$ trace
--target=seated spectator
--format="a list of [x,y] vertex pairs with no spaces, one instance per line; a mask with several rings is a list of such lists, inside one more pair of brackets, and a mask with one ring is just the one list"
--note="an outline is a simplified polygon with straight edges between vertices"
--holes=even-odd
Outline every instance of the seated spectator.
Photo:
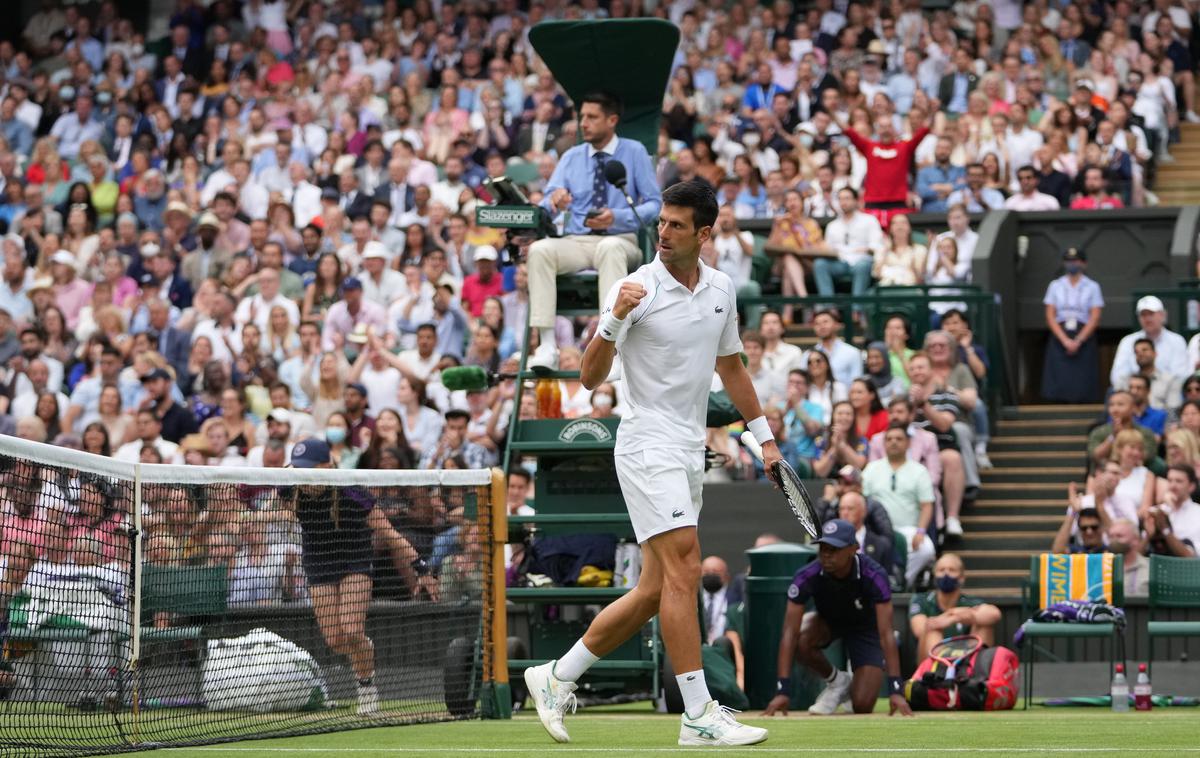
[[387,329],[386,319],[387,313],[384,307],[365,298],[361,280],[352,276],[344,279],[341,285],[342,299],[330,306],[325,315],[322,331],[322,349],[327,351],[342,350],[351,336],[357,332],[365,335],[371,329],[376,334],[384,334]]
[[[1134,351],[1138,372],[1131,376],[1142,376],[1149,384],[1149,408],[1169,412],[1178,410],[1184,399],[1183,378],[1160,371],[1157,367],[1157,349],[1154,342],[1146,337],[1134,342]],[[1132,389],[1127,380],[1126,388]]]
[[760,333],[756,331],[749,330],[742,333],[741,338],[743,345],[743,349],[747,359],[747,370],[750,376],[760,404],[765,407],[772,404],[779,403],[785,392],[785,388],[778,385],[778,375],[766,367],[763,360],[765,345],[765,341]]
[[238,537],[238,547],[230,565],[228,602],[231,607],[274,606],[286,601],[298,600],[303,589],[299,545],[273,540],[270,519],[272,513],[242,513]]
[[1000,190],[987,186],[987,180],[986,171],[983,163],[971,163],[966,167],[965,180],[965,186],[955,190],[947,197],[945,203],[947,208],[960,205],[969,213],[984,213],[990,210],[999,210],[1005,206],[1005,196]]
[[799,368],[789,371],[786,389],[784,424],[787,430],[788,438],[795,447],[797,458],[803,461],[805,465],[811,467],[811,462],[817,455],[815,441],[825,427],[825,413],[822,407],[809,399],[809,384],[807,372]]
[[885,250],[875,258],[871,275],[878,280],[879,286],[912,286],[920,283],[923,279],[927,249],[922,245],[913,242],[911,221],[904,216],[897,216],[892,220],[887,233],[887,244]]
[[[980,482],[972,439],[972,432],[965,422],[963,401],[956,389],[935,379],[932,371],[930,357],[924,353],[915,353],[910,360],[908,368],[911,381],[909,395],[915,414],[913,419],[920,426],[934,433],[937,438],[939,449],[943,451],[950,450],[957,452],[962,467],[964,488],[964,497],[979,488]],[[947,520],[947,533],[956,536],[962,524]],[[953,507],[949,501],[946,508]],[[944,467],[948,458],[943,458]]]
[[[892,526],[885,510],[880,505],[871,512],[874,517],[869,523],[867,517],[868,513],[867,502],[860,492],[854,489],[848,489],[839,496],[837,504],[837,517],[850,523],[855,529],[855,537],[859,547],[859,552],[873,559],[892,574],[896,567]],[[855,477],[859,473],[854,471]]]
[[[784,197],[784,213],[774,219],[768,242],[772,246],[800,252],[822,249],[825,245],[824,236],[819,225],[806,214],[802,195],[797,190],[788,190]],[[807,296],[805,259],[797,254],[784,254],[779,258],[782,269],[782,294],[786,296]],[[723,216],[736,226],[736,219],[730,206],[723,206],[718,218],[719,225]],[[784,306],[783,317],[787,322],[794,322],[793,306]]]
[[[770,702],[763,714],[787,713],[791,696],[791,671],[796,660],[827,682],[825,688],[808,711],[815,715],[832,715],[848,704],[856,714],[874,711],[886,670],[891,711],[912,714],[901,692],[899,656],[892,630],[892,597],[886,571],[872,559],[859,553],[853,525],[837,518],[823,526],[819,559],[798,572],[787,592],[789,600],[780,642],[777,669],[778,693]],[[835,640],[842,641],[854,675],[832,666],[822,651]],[[805,611],[808,601],[814,601],[815,610]]]
[[465,410],[452,409],[445,413],[445,425],[436,446],[425,451],[419,463],[419,469],[441,469],[447,459],[461,456],[469,468],[485,468],[490,457],[489,452],[477,444],[467,439],[467,429],[471,415]]
[[848,395],[846,386],[840,382],[835,380],[831,372],[829,359],[826,353],[816,350],[810,350],[806,359],[806,371],[808,382],[808,399],[818,405],[821,409],[823,416],[827,418],[831,416],[834,405],[847,399]]
[[1143,513],[1142,526],[1146,534],[1146,541],[1150,552],[1179,557],[1195,557],[1200,543],[1200,505],[1195,502],[1198,480],[1193,468],[1186,466],[1174,466],[1167,470],[1167,487],[1161,502]]
[[803,361],[803,351],[799,346],[786,342],[783,338],[785,333],[783,316],[777,311],[765,311],[760,316],[759,331],[764,341],[763,362],[766,367],[777,376],[780,384],[786,383],[791,370],[802,367]]
[[830,422],[825,432],[814,441],[817,455],[812,464],[813,472],[818,478],[824,478],[845,465],[860,469],[866,465],[867,439],[857,434],[854,409],[848,401],[840,401],[834,405],[830,415]]
[[700,608],[702,635],[702,644],[714,645],[726,637],[726,612],[730,604],[728,599],[731,576],[726,562],[718,556],[707,556],[701,563],[701,589]]
[[856,296],[864,294],[869,286],[874,259],[882,254],[886,244],[881,226],[877,218],[867,213],[859,212],[859,196],[857,191],[850,187],[845,187],[838,191],[838,201],[843,213],[826,227],[824,235],[829,245],[837,254],[836,258],[818,257],[814,263],[814,278],[819,295],[826,296],[835,294],[834,277],[851,277],[851,293]]
[[869,343],[866,353],[865,367],[866,371],[866,376],[875,388],[881,402],[885,406],[895,397],[906,394],[907,389],[902,378],[893,375],[889,353],[886,343],[879,341]]
[[1089,432],[1087,451],[1092,462],[1097,463],[1109,458],[1114,454],[1117,435],[1124,431],[1132,430],[1141,435],[1143,442],[1142,452],[1157,449],[1158,443],[1154,433],[1134,420],[1134,400],[1129,392],[1118,390],[1109,396],[1107,421]]
[[475,248],[473,260],[475,271],[464,278],[462,288],[462,301],[465,311],[477,319],[482,315],[484,302],[489,298],[500,297],[503,293],[502,277],[498,274],[497,267],[498,254],[495,248],[489,245],[483,245]]
[[1039,191],[1039,184],[1040,178],[1037,170],[1031,165],[1024,165],[1017,170],[1017,175],[1020,191],[1005,201],[1005,208],[1010,210],[1023,211],[1043,211],[1060,209],[1060,201],[1053,196]]
[[[1056,554],[1067,553],[1101,553],[1106,551],[1104,541],[1106,517],[1101,511],[1094,508],[1072,508],[1068,512],[1058,530],[1049,551]],[[1072,537],[1073,532],[1078,535],[1077,540]]]
[[[935,213],[942,213],[948,210],[950,196],[964,186],[965,172],[962,166],[951,164],[951,156],[954,146],[954,140],[948,136],[937,137],[933,163],[923,167],[917,171],[915,192],[920,199],[920,208],[922,212]],[[914,134],[914,141],[919,141]]]
[[1084,169],[1083,174],[1083,192],[1079,194],[1071,201],[1070,208],[1076,210],[1120,209],[1124,207],[1124,203],[1119,196],[1110,194],[1107,190],[1107,180],[1101,167],[1091,166]]
[[848,400],[854,411],[854,431],[856,436],[869,440],[877,434],[886,430],[889,422],[888,414],[881,401],[873,383],[867,378],[859,378],[852,381],[848,394]]
[[863,355],[859,349],[849,344],[839,336],[843,321],[840,314],[836,309],[819,310],[813,317],[812,326],[817,342],[802,360],[800,368],[807,368],[807,361],[816,353],[821,353],[827,358],[834,379],[844,387],[848,387],[852,381],[863,374]]
[[176,443],[166,440],[161,436],[162,424],[160,420],[153,410],[148,407],[137,412],[135,425],[137,437],[132,441],[120,446],[114,454],[116,460],[135,463],[140,461],[142,449],[146,447],[154,448],[160,458],[159,462],[172,459],[177,449]]
[[1122,388],[1127,387],[1128,378],[1139,371],[1135,353],[1135,342],[1144,338],[1152,340],[1156,350],[1156,369],[1167,375],[1184,379],[1191,375],[1195,367],[1189,362],[1187,345],[1182,336],[1166,328],[1166,317],[1165,308],[1160,298],[1150,295],[1138,300],[1136,307],[1140,329],[1122,338],[1116,350],[1110,375],[1110,381],[1113,387]]
[[1149,559],[1144,553],[1144,544],[1135,520],[1117,519],[1110,524],[1107,531],[1107,551],[1122,556],[1124,560],[1124,583],[1126,597],[1146,597],[1149,593],[1149,576],[1150,572]]
[[[556,275],[593,267],[599,272],[598,290],[601,301],[619,278],[624,277],[639,258],[636,237],[639,220],[657,217],[662,198],[649,156],[638,141],[615,136],[621,114],[621,104],[610,95],[590,93],[579,99],[579,124],[585,142],[565,152],[546,186],[542,207],[553,215],[570,210],[565,237],[538,240],[531,246],[528,261],[530,293],[530,327],[540,331],[541,344],[529,362],[531,368],[557,369],[557,347],[555,331],[556,299]],[[626,191],[637,204],[636,212],[629,208],[621,192],[604,181],[604,165],[611,157],[625,164],[629,181]]]
[[1156,439],[1160,439],[1164,433],[1167,419],[1167,411],[1153,407],[1150,403],[1150,380],[1142,374],[1133,374],[1128,381],[1128,391],[1133,403],[1133,419],[1137,424],[1150,430],[1155,434]]
[[996,606],[986,603],[980,598],[964,594],[962,589],[966,582],[967,573],[961,557],[952,553],[944,553],[934,565],[934,589],[924,593],[914,594],[909,607],[909,628],[917,643],[916,659],[923,662],[930,650],[944,639],[955,636],[970,634],[979,637],[983,645],[995,645],[994,628],[1001,620],[1001,612]]
[[[711,242],[712,258],[706,263],[728,275],[736,288],[735,295],[739,298],[761,296],[761,286],[752,277],[752,260],[754,253],[754,236],[748,231],[741,230],[730,206],[720,207]],[[758,326],[758,317],[761,307],[755,306],[746,309],[745,326],[752,329]],[[798,293],[788,292],[793,283],[785,276],[783,294],[808,294],[804,288]]]
[[905,575],[907,585],[912,586],[920,573],[933,562],[935,555],[934,544],[927,531],[933,522],[933,506],[934,498],[932,481],[928,472],[923,466],[908,459],[909,438],[907,424],[892,422],[884,437],[885,457],[869,463],[863,470],[863,494],[880,500],[887,510],[896,531],[904,535],[909,544],[909,550]]

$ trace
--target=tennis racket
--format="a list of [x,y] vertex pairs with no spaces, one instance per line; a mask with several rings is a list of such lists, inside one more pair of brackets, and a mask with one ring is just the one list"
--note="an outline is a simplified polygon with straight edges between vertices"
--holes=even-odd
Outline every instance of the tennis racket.
[[[795,471],[786,461],[781,459],[767,473],[780,487],[791,510],[810,537],[814,539],[820,535],[819,517],[814,503]],[[750,431],[744,431],[740,438],[742,442],[760,462],[764,459],[761,446]]]
[[957,671],[957,665],[971,656],[982,644],[980,638],[975,635],[963,635],[948,638],[934,646],[929,652],[929,657],[945,666],[944,680],[949,681],[956,679]]

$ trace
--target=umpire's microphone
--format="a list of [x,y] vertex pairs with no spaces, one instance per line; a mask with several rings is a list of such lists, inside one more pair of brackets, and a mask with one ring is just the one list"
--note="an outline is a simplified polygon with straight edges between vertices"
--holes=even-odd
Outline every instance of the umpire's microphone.
[[627,171],[623,163],[614,158],[609,158],[603,168],[605,180],[619,190],[625,198],[640,226],[645,224],[637,212],[635,203],[632,197],[627,191]]
[[485,391],[500,381],[515,378],[516,374],[494,373],[488,373],[483,368],[476,366],[463,366],[461,367],[449,367],[442,370],[440,375],[443,386],[448,390],[453,391],[463,390],[468,392]]

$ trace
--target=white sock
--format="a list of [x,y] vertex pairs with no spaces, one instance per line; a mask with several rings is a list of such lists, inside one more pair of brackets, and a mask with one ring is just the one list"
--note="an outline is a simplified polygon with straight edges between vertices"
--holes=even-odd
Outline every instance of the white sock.
[[553,348],[557,349],[557,341],[556,332],[554,327],[544,327],[538,329],[541,345],[548,345]]
[[689,718],[697,718],[702,715],[707,705],[712,699],[707,687],[703,669],[676,675],[676,679],[679,686],[684,703],[685,713]]
[[600,658],[592,653],[584,644],[581,638],[566,654],[556,661],[552,669],[553,676],[562,682],[575,682]]

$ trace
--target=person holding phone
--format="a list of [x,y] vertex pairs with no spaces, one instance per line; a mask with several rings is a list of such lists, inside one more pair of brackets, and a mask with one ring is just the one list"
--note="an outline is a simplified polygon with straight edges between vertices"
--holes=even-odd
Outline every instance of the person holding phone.
[[[584,142],[565,152],[547,183],[542,206],[551,216],[566,212],[564,236],[539,240],[531,245],[528,258],[530,305],[529,327],[539,330],[540,344],[527,364],[535,371],[553,371],[558,369],[558,354],[555,330],[557,276],[591,268],[597,270],[600,298],[640,260],[636,235],[641,221],[651,222],[661,209],[661,194],[650,157],[641,142],[616,136],[616,129],[621,117],[621,102],[608,92],[587,93],[579,102],[579,124]],[[606,179],[606,167],[615,160],[626,168],[627,183],[624,191],[632,198],[637,210],[630,208],[623,193]]]

